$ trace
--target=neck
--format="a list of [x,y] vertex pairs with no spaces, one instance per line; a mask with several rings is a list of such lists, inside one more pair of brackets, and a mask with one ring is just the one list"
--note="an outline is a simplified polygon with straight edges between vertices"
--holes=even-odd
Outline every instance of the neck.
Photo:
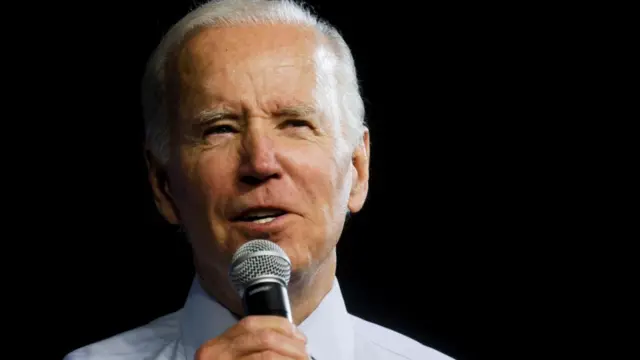
[[[312,269],[304,272],[296,273],[292,274],[288,289],[293,321],[296,325],[300,325],[319,305],[332,288],[335,276],[336,268],[336,250],[334,248],[326,259]],[[242,317],[244,313],[241,300],[235,290],[230,286],[220,286],[220,284],[229,284],[220,276],[226,276],[226,273],[209,268],[200,264],[196,263],[196,270],[198,274],[201,285],[206,292],[238,317]],[[214,276],[206,276],[209,274]]]
[[335,276],[336,266],[336,251],[334,248],[327,259],[322,263],[312,272],[307,272],[301,275],[293,274],[289,286],[289,293],[293,320],[296,325],[300,325],[319,305],[332,288]]

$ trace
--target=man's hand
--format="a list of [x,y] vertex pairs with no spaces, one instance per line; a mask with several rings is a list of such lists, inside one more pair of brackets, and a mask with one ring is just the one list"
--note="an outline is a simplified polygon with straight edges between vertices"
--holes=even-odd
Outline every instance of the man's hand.
[[240,321],[221,335],[203,344],[195,354],[195,360],[265,360],[269,359],[296,360],[308,360],[309,356],[306,352],[306,337],[292,324],[286,318],[275,316],[248,316]]

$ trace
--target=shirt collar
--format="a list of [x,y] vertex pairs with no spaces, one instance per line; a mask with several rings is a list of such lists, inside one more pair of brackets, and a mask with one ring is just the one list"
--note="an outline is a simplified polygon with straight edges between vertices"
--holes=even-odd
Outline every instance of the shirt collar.
[[[354,334],[350,316],[347,311],[337,279],[335,279],[332,288],[311,315],[300,324],[299,329],[308,337],[307,347],[309,352],[315,359],[320,360],[332,359],[337,360],[351,360],[354,356]],[[197,349],[205,342],[220,335],[236,323],[239,319],[232,313],[205,292],[196,276],[193,282],[183,309],[181,317],[181,329],[183,343],[187,359],[193,359]]]

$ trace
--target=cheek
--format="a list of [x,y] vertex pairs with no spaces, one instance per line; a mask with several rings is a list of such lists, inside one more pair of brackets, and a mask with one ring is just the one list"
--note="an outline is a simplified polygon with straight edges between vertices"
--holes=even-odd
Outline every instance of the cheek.
[[182,173],[185,174],[184,179],[182,208],[184,212],[189,213],[195,219],[199,219],[212,216],[212,212],[217,213],[216,209],[224,208],[224,199],[227,199],[233,188],[233,161],[235,157],[227,151],[215,151],[205,152],[204,150],[197,154],[188,154],[187,160],[183,161]]
[[328,149],[320,149],[312,152],[305,152],[296,158],[300,160],[297,164],[296,174],[300,177],[300,181],[312,205],[316,210],[320,210],[327,217],[332,217],[333,213],[345,206],[348,199],[348,183],[351,181],[347,175],[349,166],[343,159],[333,156],[326,155],[335,153]]
[[223,207],[224,199],[228,199],[232,193],[235,178],[234,173],[234,156],[229,152],[212,152],[200,158],[197,164],[195,173],[196,177],[194,180],[198,183],[200,191],[197,195],[202,197],[208,204],[214,208],[218,208]]
[[208,151],[201,154],[189,169],[190,191],[187,202],[182,205],[187,207],[186,211],[190,214],[190,223],[188,227],[191,234],[191,241],[194,242],[194,246],[199,248],[201,254],[213,254],[224,253],[228,238],[228,230],[225,226],[225,221],[221,221],[226,217],[224,210],[234,194],[234,185],[235,157],[228,151]]

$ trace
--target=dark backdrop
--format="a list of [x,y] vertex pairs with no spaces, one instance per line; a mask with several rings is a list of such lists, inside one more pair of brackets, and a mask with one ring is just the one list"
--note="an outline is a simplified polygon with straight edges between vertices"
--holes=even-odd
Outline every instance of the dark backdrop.
[[[535,231],[521,206],[537,196],[536,188],[527,185],[537,176],[526,169],[528,151],[520,145],[536,125],[533,109],[523,104],[525,97],[515,85],[525,77],[535,76],[535,69],[522,69],[515,65],[523,54],[516,51],[508,28],[496,25],[493,9],[483,6],[404,3],[336,2],[313,1],[314,9],[340,29],[354,53],[361,81],[371,133],[372,146],[370,194],[364,210],[351,219],[340,242],[338,274],[349,310],[354,314],[396,330],[459,359],[493,357],[507,348],[498,334],[497,314],[518,294],[503,289],[523,280],[519,277],[508,279],[511,266],[523,260],[525,253],[515,250],[514,242],[533,246]],[[56,207],[48,212],[68,249],[56,260],[66,271],[53,290],[64,295],[64,327],[55,329],[64,341],[58,342],[55,357],[71,350],[140,325],[181,307],[193,275],[189,249],[181,235],[161,220],[152,202],[142,156],[142,122],[138,88],[145,61],[167,28],[193,6],[193,2],[116,1],[71,6],[57,24],[59,44],[47,54],[48,71],[59,78],[58,86],[45,92],[55,103],[51,110],[56,120],[50,141],[56,144],[43,155],[53,167],[47,175],[55,188]]]

